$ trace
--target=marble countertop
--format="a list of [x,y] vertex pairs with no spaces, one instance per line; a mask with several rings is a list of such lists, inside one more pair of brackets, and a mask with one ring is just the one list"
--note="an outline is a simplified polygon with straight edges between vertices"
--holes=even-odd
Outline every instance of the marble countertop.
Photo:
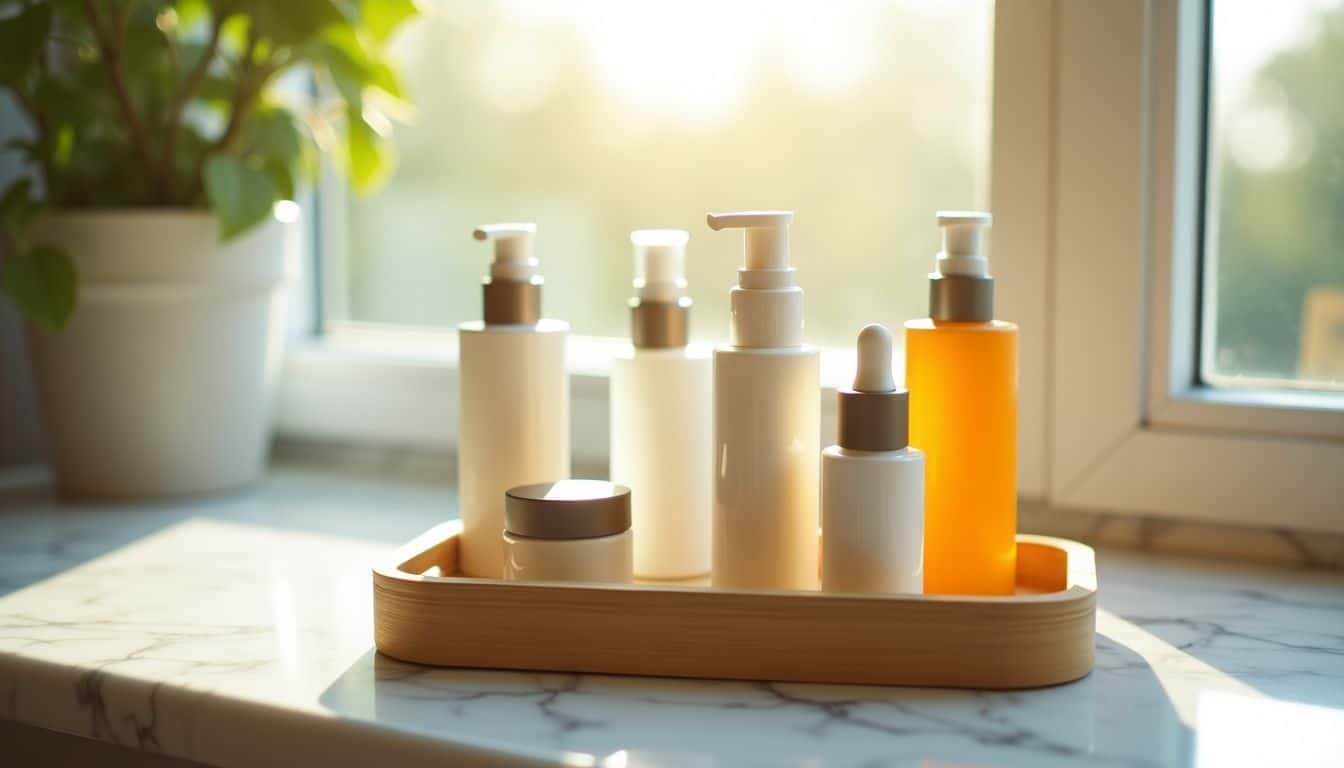
[[0,718],[221,766],[392,763],[403,766],[453,763],[660,766],[844,766],[1115,765],[1344,764],[1344,575],[1153,556],[1119,549],[1098,551],[1100,601],[1095,672],[1076,683],[1037,691],[998,692],[699,681],[421,668],[378,656],[372,648],[370,561],[454,513],[451,489],[348,478],[283,468],[252,492],[185,502],[125,505],[61,504],[38,473],[0,475]]

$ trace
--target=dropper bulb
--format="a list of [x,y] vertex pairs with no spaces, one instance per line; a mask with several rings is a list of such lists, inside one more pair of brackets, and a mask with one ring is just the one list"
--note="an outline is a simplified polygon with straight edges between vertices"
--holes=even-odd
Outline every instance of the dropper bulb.
[[895,391],[897,387],[892,372],[892,357],[893,337],[891,331],[882,324],[869,324],[860,331],[857,341],[857,364],[853,387],[854,391],[868,393],[883,393]]

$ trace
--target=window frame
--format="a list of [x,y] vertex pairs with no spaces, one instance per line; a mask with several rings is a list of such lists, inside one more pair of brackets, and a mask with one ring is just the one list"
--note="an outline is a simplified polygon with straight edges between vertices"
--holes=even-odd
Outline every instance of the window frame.
[[[1000,315],[1020,324],[1019,492],[1022,497],[1062,507],[1344,532],[1344,412],[1330,395],[1297,391],[1217,390],[1197,384],[1199,264],[1203,122],[1204,0],[1151,0],[1141,3],[998,0],[995,8],[990,196],[996,220],[992,238]],[[367,326],[345,322],[345,186],[325,173],[314,210],[322,264],[307,276],[322,301],[314,335],[291,345],[281,378],[276,427],[281,436],[451,451],[457,447],[457,337],[453,331]],[[575,336],[570,345],[573,456],[577,468],[605,466],[608,451],[607,380],[610,360],[625,339]],[[835,384],[853,364],[849,351],[829,350],[823,358],[826,383]],[[823,442],[834,434],[834,394],[828,387],[821,397]]]
[[[1340,531],[1344,522],[1344,411],[1334,394],[1287,390],[1214,389],[1198,380],[1205,59],[1207,7],[1203,0],[1152,0],[1146,3],[1056,2],[1035,5],[1028,0],[1000,0],[998,8],[1017,28],[996,33],[996,102],[1049,87],[1050,108],[1021,117],[1013,136],[1000,137],[997,106],[994,148],[996,255],[999,272],[1026,268],[1025,281],[1041,281],[1045,302],[1021,284],[1010,294],[1017,308],[1045,304],[1024,316],[1040,324],[1024,325],[1023,385],[1042,387],[1023,402],[1023,428],[1043,431],[1035,478],[1052,505],[1228,522]],[[1011,173],[1025,161],[1048,169],[1045,192],[1020,195]],[[1004,238],[1004,222],[1013,222],[1015,237]],[[1012,143],[1034,135],[1031,149]]]

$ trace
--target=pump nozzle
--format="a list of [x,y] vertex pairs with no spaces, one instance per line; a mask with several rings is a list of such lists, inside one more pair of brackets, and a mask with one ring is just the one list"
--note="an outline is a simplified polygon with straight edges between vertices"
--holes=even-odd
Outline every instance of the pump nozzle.
[[537,323],[540,317],[541,287],[544,281],[538,273],[538,261],[533,256],[533,237],[537,227],[532,223],[502,223],[479,226],[473,230],[473,238],[479,241],[494,240],[494,257],[489,270],[489,276],[482,282],[484,322],[488,325],[508,325]]
[[988,262],[982,252],[983,229],[992,223],[992,215],[985,212],[961,211],[939,211],[936,215],[937,223],[942,229],[942,249],[937,255],[937,271],[944,275],[966,275],[980,277],[989,276]]
[[527,281],[537,274],[538,262],[533,256],[533,239],[537,226],[533,223],[500,223],[480,226],[474,229],[473,236],[478,241],[494,240],[494,259],[490,267],[490,275],[492,279]]
[[788,228],[793,218],[792,211],[746,211],[719,214],[707,213],[707,221],[710,228],[717,231],[727,228],[745,228],[745,267],[749,270],[784,270],[789,268]]
[[710,229],[740,228],[745,230],[745,265],[738,273],[738,286],[731,290],[730,344],[735,347],[752,348],[796,347],[802,345],[802,290],[797,285],[794,272],[789,263],[788,229],[793,217],[792,211],[746,211],[706,215]]
[[642,300],[674,303],[686,295],[685,262],[685,249],[690,234],[683,230],[634,230],[629,237],[634,247],[635,271],[634,285],[637,297]]

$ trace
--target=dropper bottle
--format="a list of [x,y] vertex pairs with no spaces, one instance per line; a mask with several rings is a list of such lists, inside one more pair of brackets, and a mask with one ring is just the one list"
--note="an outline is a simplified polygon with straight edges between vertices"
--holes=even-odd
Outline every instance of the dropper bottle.
[[930,317],[906,322],[906,385],[910,393],[910,444],[925,452],[925,592],[936,594],[1006,595],[1014,592],[1016,576],[1016,523],[1017,325],[994,319],[993,281],[983,249],[985,228],[992,222],[989,213],[949,211],[937,213],[943,245],[936,258],[936,271],[930,275]]
[[822,451],[822,586],[825,591],[852,592],[920,593],[923,589],[924,462],[922,452],[908,445],[908,392],[898,388],[892,373],[892,334],[884,325],[874,324],[864,327],[857,338],[857,369],[852,388],[837,390],[838,442]]
[[744,229],[745,263],[731,292],[730,341],[714,350],[713,466],[714,478],[712,585],[738,589],[817,589],[818,576],[818,466],[820,386],[818,350],[803,342],[803,292],[789,263],[788,228],[794,215],[787,210],[708,214],[710,229]]
[[542,277],[533,251],[534,223],[506,223],[478,227],[472,232],[475,240],[493,242],[494,256],[482,285],[483,320],[459,325],[460,410],[459,415],[458,476],[460,515],[463,525],[459,548],[459,567],[464,576],[500,578],[504,575],[504,504],[506,491],[515,486],[565,479],[570,476],[569,417],[569,387],[565,362],[566,322],[541,318]]
[[685,279],[685,248],[690,235],[682,230],[637,230],[629,236],[634,248],[634,296],[630,301],[632,346],[615,357],[610,380],[610,480],[633,489],[631,504],[635,575],[642,579],[675,580],[707,575],[710,571],[711,479],[711,359],[707,350],[689,344],[689,315],[692,304]]

